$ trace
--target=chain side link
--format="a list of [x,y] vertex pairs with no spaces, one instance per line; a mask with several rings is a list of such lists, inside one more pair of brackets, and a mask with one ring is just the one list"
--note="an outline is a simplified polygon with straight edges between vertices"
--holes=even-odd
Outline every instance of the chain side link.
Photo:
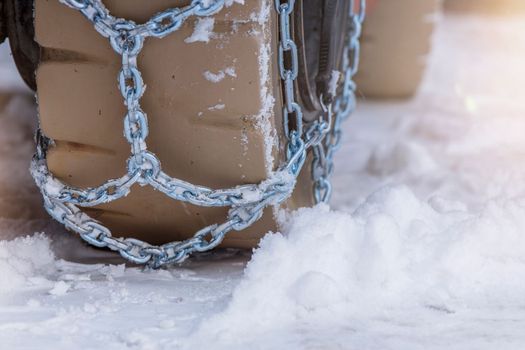
[[[328,120],[332,123],[323,140],[313,146],[313,155],[311,171],[312,179],[314,183],[313,187],[314,197],[317,203],[323,202],[325,203],[329,202],[332,192],[332,187],[330,178],[334,170],[334,154],[340,147],[342,135],[342,124],[354,110],[356,105],[356,85],[354,81],[354,77],[358,70],[360,53],[360,44],[359,39],[361,34],[362,26],[365,17],[366,5],[366,0],[351,0],[349,6],[349,12],[348,17],[350,20],[342,64],[342,71],[343,83],[340,87],[337,95],[333,104],[325,108],[325,114]],[[321,105],[323,99],[321,95]]]

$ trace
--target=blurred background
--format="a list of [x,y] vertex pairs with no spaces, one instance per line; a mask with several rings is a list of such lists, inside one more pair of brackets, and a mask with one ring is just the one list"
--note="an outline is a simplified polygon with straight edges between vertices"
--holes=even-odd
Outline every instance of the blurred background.
[[377,99],[400,98],[410,98],[417,92],[427,67],[429,55],[433,46],[433,36],[434,30],[443,13],[449,15],[507,17],[519,16],[525,12],[525,1],[518,0],[394,0],[372,0],[367,2],[368,14],[364,27],[362,39],[362,57],[360,69],[357,79],[358,87],[362,97]]

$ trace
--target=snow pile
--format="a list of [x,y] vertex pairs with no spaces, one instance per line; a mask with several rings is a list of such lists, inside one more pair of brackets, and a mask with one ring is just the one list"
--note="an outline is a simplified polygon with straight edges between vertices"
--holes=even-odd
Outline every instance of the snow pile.
[[18,292],[25,287],[33,284],[38,283],[38,279],[47,274],[54,269],[55,258],[50,246],[51,242],[44,234],[38,234],[30,237],[17,238],[11,241],[0,241],[0,296],[16,291]]
[[418,200],[410,189],[401,186],[385,188],[372,195],[353,215],[343,212],[331,211],[324,205],[295,212],[285,227],[284,234],[271,234],[266,236],[247,267],[244,279],[234,293],[231,303],[223,313],[204,323],[195,338],[210,334],[228,344],[242,337],[246,342],[271,330],[314,324],[318,327],[330,327],[333,323],[344,324],[345,320],[356,315],[380,315],[387,309],[414,308],[427,308],[452,313],[459,307],[525,303],[525,250],[525,200],[489,203],[480,214],[474,215],[458,208],[457,204],[435,200],[431,204]]

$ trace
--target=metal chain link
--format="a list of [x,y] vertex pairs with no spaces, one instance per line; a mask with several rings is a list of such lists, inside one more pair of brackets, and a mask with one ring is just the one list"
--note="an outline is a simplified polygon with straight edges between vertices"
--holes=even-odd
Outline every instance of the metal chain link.
[[[144,24],[113,17],[100,0],[58,0],[64,4],[81,12],[101,35],[108,38],[114,51],[122,57],[122,66],[118,78],[118,86],[127,109],[124,119],[124,135],[131,148],[131,155],[127,163],[127,173],[118,179],[112,179],[97,187],[82,189],[69,186],[61,182],[50,173],[46,160],[46,150],[54,142],[37,131],[37,151],[33,159],[31,172],[44,197],[44,206],[50,215],[69,229],[77,233],[87,242],[98,247],[107,247],[118,252],[125,258],[135,263],[149,265],[155,268],[169,264],[182,262],[191,254],[212,249],[221,243],[227,233],[232,230],[241,231],[262,217],[263,211],[267,206],[280,204],[289,197],[294,189],[297,177],[303,166],[309,148],[318,149],[330,128],[326,121],[321,119],[313,124],[303,133],[302,109],[295,99],[294,83],[298,74],[297,47],[291,36],[290,29],[291,18],[294,7],[294,0],[283,2],[275,0],[275,6],[280,18],[279,71],[284,84],[285,104],[283,112],[286,137],[288,142],[285,163],[266,180],[259,184],[253,184],[218,190],[196,185],[171,177],[162,171],[160,160],[147,149],[148,122],[146,113],[141,109],[140,100],[144,92],[145,86],[136,60],[147,37],[161,38],[179,29],[189,16],[210,16],[223,8],[225,0],[194,0],[186,7],[169,9],[154,16]],[[78,207],[89,207],[116,200],[128,195],[132,186],[136,184],[149,185],[174,199],[201,206],[216,207],[231,207],[225,222],[208,226],[195,233],[192,238],[157,246],[132,238],[114,238],[108,228],[81,211]],[[342,100],[335,106],[339,116],[347,109],[354,90],[345,84]],[[345,63],[349,67],[353,67],[348,53]],[[356,54],[355,44],[352,40],[353,50]],[[349,72],[350,78],[356,73]]]
[[334,169],[334,154],[340,147],[342,135],[342,124],[354,110],[356,105],[356,95],[355,97],[356,86],[354,79],[359,67],[360,47],[359,39],[361,34],[366,8],[366,0],[350,0],[349,11],[348,16],[350,20],[342,64],[342,71],[343,83],[339,90],[333,105],[325,106],[325,113],[328,119],[332,124],[327,134],[322,141],[313,147],[313,156],[311,174],[314,185],[313,184],[314,197],[317,203],[329,201],[332,193],[332,187],[330,179]]

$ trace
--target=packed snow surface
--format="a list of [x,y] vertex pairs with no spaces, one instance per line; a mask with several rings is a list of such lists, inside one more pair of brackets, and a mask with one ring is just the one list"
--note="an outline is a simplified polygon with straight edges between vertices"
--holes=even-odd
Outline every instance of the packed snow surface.
[[192,260],[179,267],[155,272],[125,265],[111,254],[84,246],[51,222],[40,212],[25,172],[32,148],[28,140],[31,125],[27,98],[12,96],[0,118],[0,229],[4,241],[0,241],[0,342],[2,348],[99,349],[438,349],[521,349],[525,348],[525,90],[525,18],[496,19],[445,17],[439,26],[429,71],[421,92],[413,101],[393,103],[362,102],[354,118],[345,125],[346,136],[337,160],[333,209],[321,205],[287,214],[281,232],[267,235],[254,253],[231,250],[219,251]]

